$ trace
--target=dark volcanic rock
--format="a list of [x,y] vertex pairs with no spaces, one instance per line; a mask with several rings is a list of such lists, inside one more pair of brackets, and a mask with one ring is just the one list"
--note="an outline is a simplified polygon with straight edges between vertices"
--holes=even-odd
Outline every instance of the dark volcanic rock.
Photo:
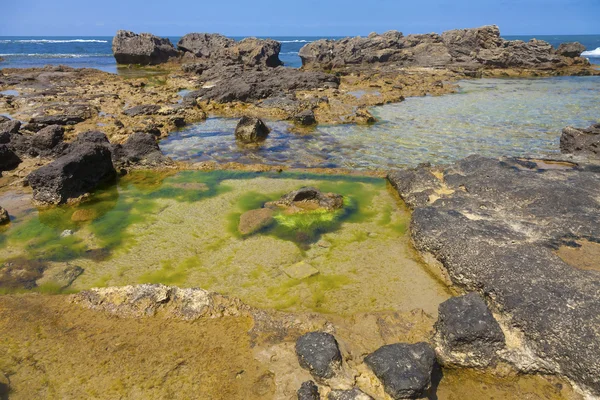
[[342,357],[336,340],[333,335],[323,332],[310,332],[300,337],[296,343],[296,352],[301,367],[306,369],[318,380],[328,379],[333,377],[338,369],[341,368]]
[[357,388],[354,388],[349,390],[332,390],[328,395],[327,399],[330,400],[373,400],[372,397],[366,394]]
[[[324,69],[329,69],[362,64],[393,64],[404,67],[419,66],[423,67],[460,66],[471,68],[517,68],[554,69],[572,65],[574,54],[579,47],[570,44],[564,47],[558,53],[549,43],[533,39],[527,43],[520,41],[506,41],[500,37],[500,32],[497,26],[485,26],[477,28],[445,31],[442,35],[432,34],[402,36],[398,31],[390,31],[381,35],[372,34],[367,37],[347,38],[339,40],[319,40],[308,44],[301,49],[299,54],[305,67]],[[579,62],[585,64],[581,59]]]
[[140,105],[128,109],[124,111],[122,113],[131,117],[143,115],[151,115],[155,114],[159,111],[161,107],[157,105]]
[[140,164],[151,165],[159,165],[169,163],[170,159],[163,155],[154,136],[150,134],[141,132],[136,132],[128,137],[125,143],[121,145],[117,145],[113,146],[113,159],[116,165],[123,166],[128,166]]
[[586,47],[582,44],[578,42],[572,42],[568,43],[564,43],[560,44],[557,50],[557,54],[566,57],[572,57],[570,58],[580,57],[583,52],[586,51]]
[[[524,343],[536,357],[522,366],[527,369],[545,369],[562,374],[595,394],[600,396],[600,337],[597,330],[600,325],[600,277],[595,270],[578,269],[573,261],[561,258],[553,251],[559,246],[579,239],[600,242],[600,215],[598,211],[600,195],[600,168],[596,165],[511,158],[495,159],[472,156],[441,169],[447,193],[435,201],[412,201],[411,235],[417,249],[432,256],[443,264],[453,282],[466,290],[484,293],[502,314],[506,325],[522,332]],[[434,190],[435,185],[417,181],[412,185],[402,185],[393,173],[388,178],[397,187],[401,198],[420,198],[415,194]],[[427,166],[417,168],[430,172]]]
[[560,140],[560,148],[562,153],[568,153],[581,154],[597,158],[600,158],[600,124],[596,124],[584,129],[580,129],[569,127],[564,128]]
[[85,121],[87,118],[81,115],[49,115],[47,116],[35,117],[30,120],[23,128],[29,131],[36,132],[48,126],[53,125],[74,125],[81,122]]
[[319,390],[317,385],[312,381],[303,382],[300,388],[297,392],[297,396],[298,400],[320,400]]
[[244,116],[239,121],[235,129],[235,136],[238,141],[248,144],[252,143],[256,143],[264,141],[267,137],[270,131],[270,129],[265,125],[263,121],[257,118],[250,117]]
[[194,92],[195,98],[206,101],[211,100],[222,103],[237,101],[246,102],[252,102],[273,97],[282,97],[299,90],[312,90],[322,88],[338,88],[340,82],[339,78],[331,74],[315,71],[303,71],[296,69],[280,67],[266,71],[241,69],[236,67],[229,67],[225,68],[215,68],[204,72],[203,76],[208,80],[213,79],[215,83],[199,90]]
[[295,115],[294,114],[293,120],[296,124],[304,126],[309,126],[316,125],[317,123],[314,113],[312,110],[304,110],[299,113]]
[[109,140],[103,132],[99,131],[86,131],[81,133],[77,136],[73,142],[73,144],[89,143],[104,144],[106,145],[109,144]]
[[64,127],[57,125],[50,125],[40,130],[31,137],[31,144],[32,148],[30,151],[30,155],[40,155],[44,157],[59,154],[66,148],[66,144],[63,145],[64,131]]
[[115,178],[116,173],[111,160],[111,153],[106,146],[94,144],[82,144],[72,148],[68,154],[40,168],[29,175],[28,180],[33,190],[33,198],[38,202],[50,204],[61,204],[66,202],[70,199],[75,199],[93,190],[102,183]]
[[386,391],[393,399],[416,398],[422,397],[430,387],[431,383],[431,377],[436,361],[434,350],[427,343],[422,342],[414,344],[406,344],[402,343],[384,346],[365,358],[365,363],[372,369],[374,373],[382,382]]
[[453,364],[468,367],[488,367],[496,357],[496,352],[504,347],[505,339],[502,330],[478,292],[450,299],[439,305],[439,316],[436,325],[436,336],[438,357],[443,364]]
[[219,63],[230,64],[241,64],[252,67],[276,67],[282,64],[279,58],[279,54],[281,46],[279,42],[269,39],[246,38],[238,42],[219,34],[194,33],[190,33],[181,38],[177,45],[180,50],[191,53],[196,57],[202,59],[205,64],[198,63],[190,64],[186,67],[187,72],[192,72],[199,73],[204,69],[203,65]]
[[170,58],[180,56],[168,38],[160,38],[151,34],[147,33],[136,34],[132,32],[123,30],[119,30],[113,39],[112,46],[112,50],[117,63],[120,64],[129,64],[152,65],[167,62]]
[[21,162],[21,160],[9,146],[5,144],[0,144],[0,171],[8,171],[13,169],[17,167]]

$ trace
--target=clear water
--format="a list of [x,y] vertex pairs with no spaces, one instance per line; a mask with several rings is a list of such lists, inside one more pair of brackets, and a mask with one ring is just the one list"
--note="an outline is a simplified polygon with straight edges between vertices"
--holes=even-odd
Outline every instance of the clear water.
[[214,118],[174,133],[160,143],[164,153],[178,160],[256,163],[302,167],[336,167],[370,169],[384,169],[427,162],[438,163],[449,162],[476,153],[489,156],[512,155],[541,156],[558,152],[560,132],[567,125],[586,127],[598,121],[598,105],[600,101],[600,77],[559,77],[539,79],[486,79],[460,82],[460,93],[438,97],[410,98],[403,102],[374,108],[373,112],[380,122],[372,126],[339,125],[335,126],[320,126],[310,134],[293,134],[287,122],[269,122],[272,132],[264,144],[257,148],[238,146],[234,138],[235,120]]
[[[57,37],[53,36],[37,37],[30,37],[0,36],[0,56],[6,60],[0,63],[0,68],[5,67],[18,68],[39,67],[49,64],[57,65],[61,64],[79,68],[95,68],[114,73],[118,72],[111,48],[112,36],[83,37],[77,36]],[[301,66],[301,61],[298,55],[299,50],[307,43],[320,39],[337,39],[341,37],[315,37],[295,36],[293,37],[271,37],[274,39],[280,41],[282,45],[280,57],[284,65],[296,68]],[[553,35],[549,36],[537,36],[538,39],[546,40],[555,47],[564,42],[579,41],[590,51],[600,48],[600,35]],[[506,36],[505,38],[511,40],[529,40],[534,36]],[[589,58],[593,63],[600,64],[600,52],[597,57]],[[173,45],[177,43],[180,37],[169,37]],[[233,37],[240,41],[243,37]]]

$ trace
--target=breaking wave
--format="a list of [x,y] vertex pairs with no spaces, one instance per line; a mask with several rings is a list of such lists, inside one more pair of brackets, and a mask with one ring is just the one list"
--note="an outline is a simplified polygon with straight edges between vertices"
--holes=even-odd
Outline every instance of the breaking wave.
[[278,41],[281,43],[310,43],[311,41],[300,39],[296,40],[284,40]]
[[594,50],[586,51],[585,51],[580,55],[583,57],[592,57],[596,58],[596,57],[600,58],[600,47],[599,47]]

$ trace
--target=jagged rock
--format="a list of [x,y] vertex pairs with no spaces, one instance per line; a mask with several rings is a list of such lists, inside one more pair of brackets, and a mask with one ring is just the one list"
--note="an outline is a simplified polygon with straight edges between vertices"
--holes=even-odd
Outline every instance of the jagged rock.
[[0,134],[11,134],[18,133],[20,128],[21,128],[21,122],[17,120],[6,120],[0,122]]
[[317,385],[312,381],[303,382],[300,388],[297,392],[297,396],[298,400],[320,400],[319,390]]
[[585,129],[579,129],[572,127],[567,127],[563,129],[560,141],[560,148],[562,153],[568,153],[581,154],[597,158],[600,158],[600,123],[591,126]]
[[244,116],[239,121],[235,129],[235,136],[237,140],[243,143],[249,144],[254,143],[258,143],[264,141],[267,137],[270,131],[270,129],[265,125],[263,121],[257,118],[250,117]]
[[221,103],[225,103],[237,101],[246,102],[253,102],[273,97],[284,97],[301,90],[313,90],[323,88],[338,88],[340,80],[338,76],[318,71],[306,71],[290,68],[280,67],[266,70],[244,69],[238,66],[231,66],[227,67],[216,67],[206,71],[203,74],[204,79],[214,81],[214,85],[208,85],[194,92],[195,98],[205,101],[215,101]]
[[339,390],[341,389],[332,390],[328,395],[327,399],[330,400],[372,400],[374,399],[357,388],[354,388],[349,390]]
[[273,217],[274,213],[271,209],[265,208],[251,210],[246,212],[241,215],[238,227],[239,232],[243,235],[248,235],[256,232],[268,226],[274,222],[274,218]]
[[313,187],[304,187],[285,195],[280,199],[276,201],[266,203],[264,207],[275,208],[285,208],[287,213],[301,212],[301,211],[322,209],[328,211],[333,211],[342,208],[345,202],[342,195],[331,193],[324,193]]
[[126,115],[132,117],[143,115],[152,115],[158,113],[161,107],[158,105],[138,105],[140,106],[135,106],[124,111],[122,113]]
[[42,167],[30,174],[27,179],[33,190],[33,198],[38,202],[50,204],[61,204],[90,192],[102,183],[115,178],[116,172],[113,166],[109,149],[105,146],[88,143],[84,143],[70,149],[69,153]]
[[160,38],[151,34],[147,33],[136,34],[132,32],[123,30],[119,30],[113,39],[112,46],[112,50],[117,63],[120,64],[129,64],[152,65],[167,62],[170,58],[180,56],[168,38]]
[[333,335],[323,332],[311,332],[302,336],[297,340],[295,348],[298,359],[301,367],[308,370],[312,374],[314,378],[321,381],[332,378],[341,367],[342,360],[337,341]]
[[170,159],[163,155],[154,136],[150,134],[141,132],[136,132],[128,137],[125,143],[121,145],[118,144],[113,146],[113,160],[116,165],[123,166],[127,166],[139,164],[152,165],[170,164]]
[[296,124],[304,126],[309,126],[316,125],[317,123],[314,113],[312,110],[304,110],[299,113],[295,115],[294,114],[293,120]]
[[[178,47],[181,51],[192,53],[195,57],[203,59],[206,64],[223,63],[237,63],[252,67],[276,67],[283,64],[279,59],[279,54],[281,46],[279,42],[269,39],[246,38],[239,42],[219,34],[191,33],[182,37],[178,43]],[[187,72],[201,73],[204,69],[204,64],[199,63],[189,64],[186,68]]]
[[17,167],[21,162],[21,160],[9,146],[5,144],[0,144],[0,172],[4,171],[8,171],[13,169]]
[[57,125],[50,125],[40,130],[31,137],[31,148],[28,153],[32,156],[36,156],[39,155],[45,157],[59,155],[64,152],[68,145],[63,142],[64,134],[64,127]]
[[466,295],[449,299],[439,306],[439,316],[435,326],[438,359],[445,365],[457,365],[467,367],[477,367],[484,368],[489,366],[497,358],[497,352],[505,346],[505,339],[502,330],[485,303],[478,293],[471,293]]
[[[523,371],[545,371],[565,376],[595,395],[600,395],[600,341],[596,330],[600,323],[600,282],[597,272],[578,268],[575,261],[557,256],[556,249],[580,239],[597,240],[600,236],[600,215],[597,211],[600,194],[600,175],[597,165],[592,163],[510,158],[499,159],[471,156],[458,162],[435,169],[424,165],[418,168],[443,178],[444,191],[435,202],[414,203],[410,231],[415,247],[443,265],[453,283],[465,290],[489,294],[490,304],[501,313],[506,325],[519,330],[522,350],[509,360]],[[402,199],[433,190],[433,185],[415,180],[413,185],[397,185]]]
[[498,27],[493,25],[470,29],[459,29],[447,31],[442,33],[441,37],[450,54],[455,60],[462,61],[470,61],[475,53],[482,49],[495,49],[503,45],[503,40],[500,36],[500,31]]
[[422,342],[414,344],[406,344],[402,343],[383,346],[365,358],[365,362],[383,384],[386,392],[394,399],[419,398],[423,396],[430,387],[433,369],[436,363],[435,351],[427,343]]
[[0,225],[6,224],[10,222],[10,218],[8,212],[4,208],[0,207]]
[[557,50],[557,54],[562,56],[571,58],[580,57],[583,52],[586,51],[586,47],[582,44],[578,42],[570,42],[568,43],[564,43],[560,44]]

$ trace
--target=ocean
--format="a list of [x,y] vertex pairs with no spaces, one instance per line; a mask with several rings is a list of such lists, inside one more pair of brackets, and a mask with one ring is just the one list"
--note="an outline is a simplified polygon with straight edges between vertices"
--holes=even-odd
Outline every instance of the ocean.
[[[50,64],[56,65],[60,64],[80,68],[97,68],[108,72],[117,73],[117,68],[111,49],[112,37],[108,36],[88,37],[55,37],[51,36],[37,37],[26,37],[0,36],[0,56],[5,60],[0,63],[0,68],[18,68],[39,67]],[[592,63],[600,64],[600,35],[546,35],[534,37],[550,42],[555,47],[564,42],[578,41],[588,49],[584,55],[588,57]],[[301,66],[301,61],[298,55],[299,50],[307,43],[323,38],[336,39],[340,37],[271,37],[282,44],[280,58],[286,66],[297,68]],[[517,39],[527,41],[535,36],[505,36],[506,39],[513,40]],[[169,37],[172,43],[176,44],[181,37]],[[243,37],[233,37],[238,41]]]

